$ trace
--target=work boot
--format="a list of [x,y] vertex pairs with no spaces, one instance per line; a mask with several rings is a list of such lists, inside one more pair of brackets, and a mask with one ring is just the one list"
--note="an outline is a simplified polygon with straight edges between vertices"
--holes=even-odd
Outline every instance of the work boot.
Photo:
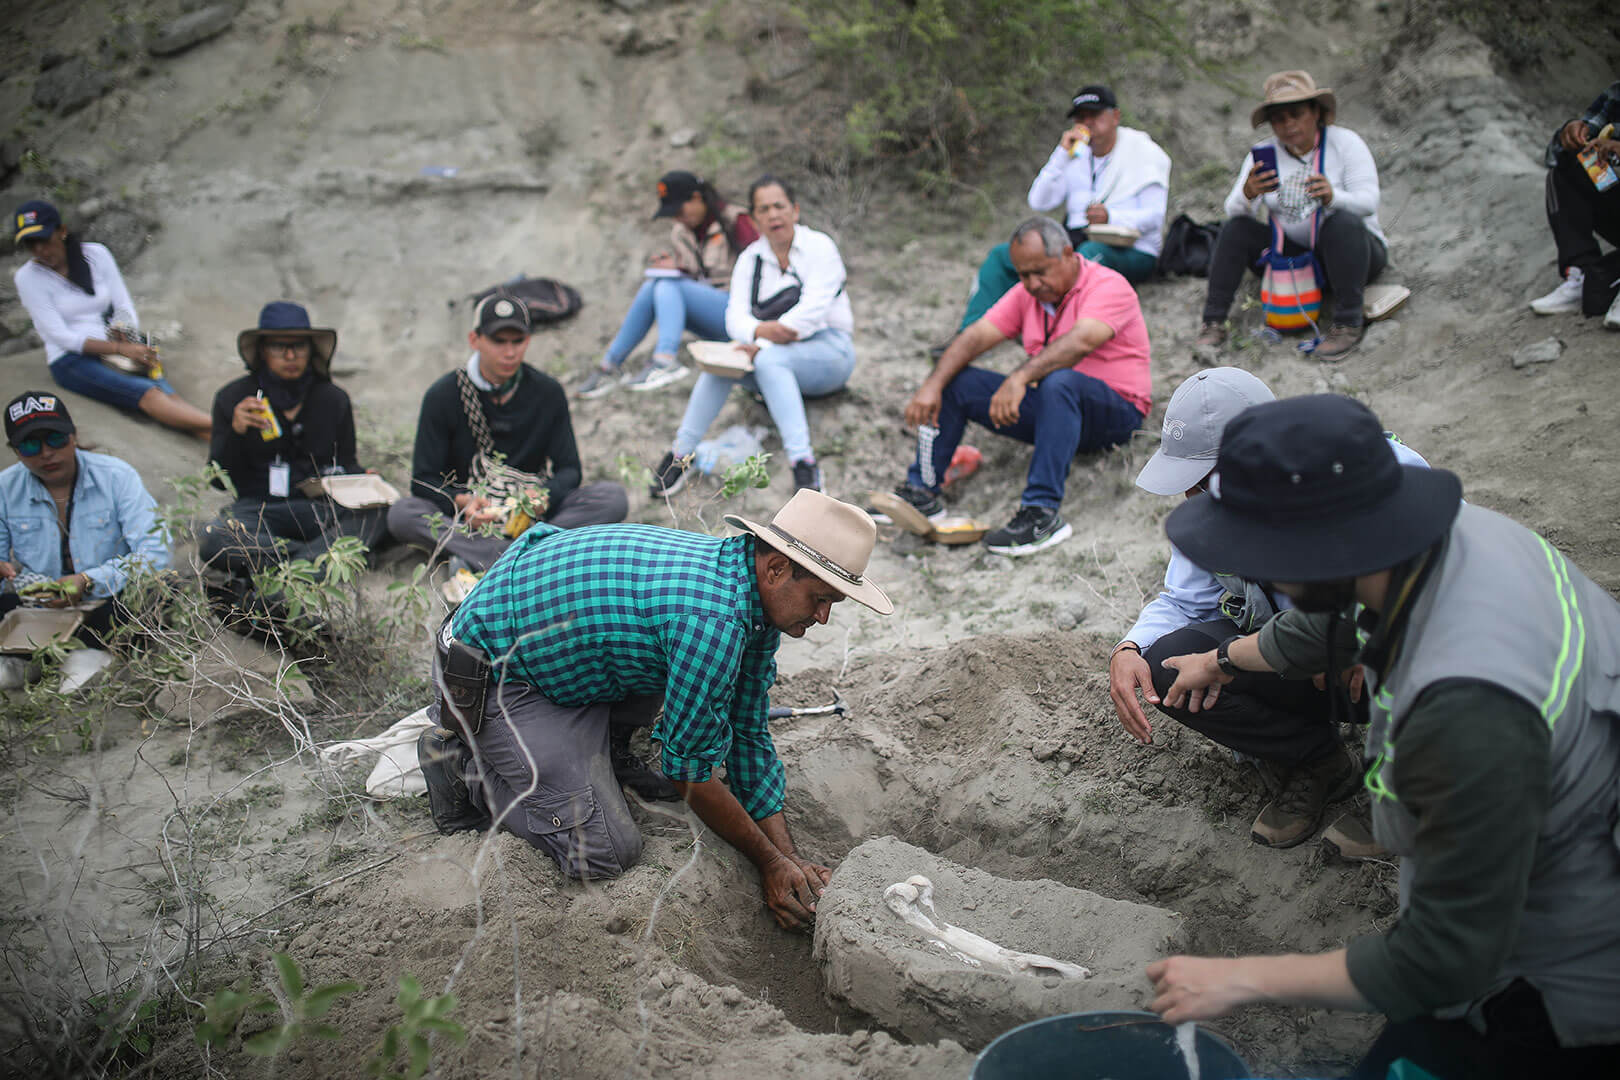
[[1350,861],[1363,861],[1392,858],[1393,854],[1375,839],[1366,816],[1361,810],[1343,813],[1324,833],[1320,842],[1329,856]]
[[1227,331],[1224,322],[1204,322],[1194,342],[1195,349],[1217,349],[1224,344],[1227,338]]
[[1332,752],[1316,760],[1297,765],[1287,776],[1278,792],[1262,809],[1251,827],[1251,839],[1256,843],[1273,848],[1291,848],[1309,838],[1320,823],[1327,805],[1354,794],[1358,780],[1356,767],[1342,746],[1336,746]]
[[418,758],[428,789],[431,817],[438,831],[444,835],[470,830],[483,831],[488,829],[492,820],[489,814],[478,810],[473,801],[465,778],[472,765],[472,749],[453,732],[441,726],[434,726],[425,730],[418,740]]
[[615,777],[622,786],[627,787],[647,801],[673,801],[680,798],[679,793],[659,768],[649,765],[638,755],[633,752],[629,745],[634,728],[610,728],[610,758]]
[[1313,354],[1316,359],[1326,362],[1335,362],[1350,354],[1360,344],[1365,332],[1364,326],[1351,326],[1344,324],[1336,324],[1322,337]]

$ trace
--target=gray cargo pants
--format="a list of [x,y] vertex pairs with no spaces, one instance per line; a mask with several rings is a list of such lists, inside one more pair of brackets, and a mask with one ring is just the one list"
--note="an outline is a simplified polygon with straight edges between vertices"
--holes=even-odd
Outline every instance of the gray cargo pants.
[[662,702],[661,695],[637,696],[616,703],[564,706],[552,702],[529,683],[507,682],[490,685],[482,729],[475,738],[477,769],[467,779],[473,802],[514,833],[551,856],[569,877],[591,879],[618,876],[638,861],[643,842],[613,772],[609,751],[610,727],[651,726]]

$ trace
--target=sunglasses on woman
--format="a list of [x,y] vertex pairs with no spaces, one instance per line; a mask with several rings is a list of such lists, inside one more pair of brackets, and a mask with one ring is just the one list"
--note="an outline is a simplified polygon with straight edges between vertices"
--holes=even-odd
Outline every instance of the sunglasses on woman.
[[65,448],[72,438],[72,433],[52,430],[40,435],[29,435],[13,443],[13,447],[21,457],[29,458],[39,455],[46,446],[53,450]]

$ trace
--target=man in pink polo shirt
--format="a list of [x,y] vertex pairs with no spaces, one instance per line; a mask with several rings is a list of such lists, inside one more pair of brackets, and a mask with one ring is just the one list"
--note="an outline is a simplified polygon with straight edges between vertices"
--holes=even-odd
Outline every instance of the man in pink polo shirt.
[[[1068,539],[1073,530],[1059,515],[1068,469],[1077,452],[1103,449],[1127,441],[1151,408],[1150,343],[1135,290],[1119,273],[1077,256],[1063,227],[1047,217],[1026,220],[1013,234],[1009,251],[1023,287],[1010,289],[984,316],[957,335],[906,407],[905,422],[918,428],[917,457],[895,493],[933,521],[945,515],[939,486],[969,420],[1034,446],[1020,508],[1007,526],[989,533],[984,541],[991,551],[1013,556],[1030,554]],[[1008,376],[970,365],[976,358],[1009,337],[1018,339],[1030,358]]]

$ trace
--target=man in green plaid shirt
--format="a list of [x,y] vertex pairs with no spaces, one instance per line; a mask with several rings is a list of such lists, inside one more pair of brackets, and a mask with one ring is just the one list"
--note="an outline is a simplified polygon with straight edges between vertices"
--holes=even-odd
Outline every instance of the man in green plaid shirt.
[[831,871],[798,856],[784,820],[785,778],[766,723],[780,634],[800,637],[847,595],[887,615],[893,605],[863,574],[875,540],[875,527],[864,511],[809,489],[798,492],[767,526],[727,516],[744,534],[723,539],[643,525],[610,525],[564,531],[538,524],[513,543],[463,603],[446,628],[454,641],[482,652],[491,666],[482,723],[468,744],[443,727],[428,731],[419,747],[439,829],[486,828],[495,820],[553,857],[564,871],[579,878],[613,877],[637,862],[642,841],[614,775],[609,733],[650,725],[662,749],[662,772],[707,825],[750,858],[761,873],[766,901],[781,925],[796,926],[807,920]]

